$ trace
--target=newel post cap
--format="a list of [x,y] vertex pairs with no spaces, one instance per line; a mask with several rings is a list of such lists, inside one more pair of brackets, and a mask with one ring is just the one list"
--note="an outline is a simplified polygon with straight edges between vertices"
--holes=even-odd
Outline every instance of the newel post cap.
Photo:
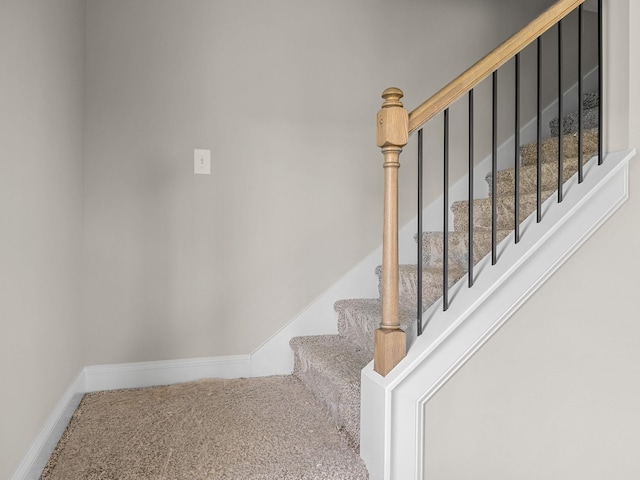
[[392,87],[384,90],[382,97],[384,100],[381,110],[377,113],[377,145],[380,147],[386,147],[391,146],[402,147],[407,144],[408,136],[408,113],[400,100],[403,96],[403,92],[398,88]]

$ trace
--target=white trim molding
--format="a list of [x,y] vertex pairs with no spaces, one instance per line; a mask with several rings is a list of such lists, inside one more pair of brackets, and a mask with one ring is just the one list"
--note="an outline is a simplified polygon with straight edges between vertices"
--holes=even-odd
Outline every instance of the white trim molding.
[[207,378],[238,378],[250,376],[250,355],[237,355],[233,356],[211,357],[118,364],[89,366],[84,368],[86,392],[120,389],[135,388],[182,383]]
[[518,244],[513,243],[513,234],[499,245],[499,262],[493,267],[487,257],[476,266],[477,278],[473,289],[465,288],[467,283],[463,278],[450,291],[451,307],[444,313],[440,302],[433,304],[424,316],[431,321],[423,335],[415,340],[405,359],[385,378],[374,372],[371,363],[363,370],[362,375],[361,414],[361,455],[367,466],[372,480],[423,480],[425,405],[440,388],[514,313],[628,198],[628,163],[635,154],[635,150],[609,154],[601,166],[594,158],[585,167],[584,183],[578,184],[576,174],[565,184],[564,199],[559,205],[555,194],[543,204],[543,221],[538,225],[534,214],[524,221],[521,228],[522,236]]
[[66,428],[73,414],[80,402],[85,392],[85,380],[84,371],[80,371],[49,416],[43,427],[18,466],[12,475],[11,480],[38,480],[50,456]]

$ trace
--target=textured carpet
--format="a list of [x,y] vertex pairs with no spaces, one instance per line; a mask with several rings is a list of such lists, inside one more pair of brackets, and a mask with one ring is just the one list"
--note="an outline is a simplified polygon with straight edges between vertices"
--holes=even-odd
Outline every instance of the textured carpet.
[[298,379],[291,376],[231,380],[214,379],[169,386],[92,393],[85,395],[42,475],[42,480],[140,479],[177,480],[216,479],[368,479],[365,465]]

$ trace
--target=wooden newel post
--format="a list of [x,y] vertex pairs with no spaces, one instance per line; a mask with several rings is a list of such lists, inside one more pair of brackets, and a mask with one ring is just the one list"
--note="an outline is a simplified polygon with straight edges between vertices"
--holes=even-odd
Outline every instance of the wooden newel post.
[[383,239],[382,280],[382,321],[379,329],[374,332],[374,370],[384,377],[406,356],[406,333],[400,329],[398,309],[399,295],[398,236],[398,182],[399,156],[408,139],[408,114],[400,100],[404,94],[399,88],[387,88],[382,95],[385,101],[377,115],[377,145],[381,147],[384,158],[384,216]]

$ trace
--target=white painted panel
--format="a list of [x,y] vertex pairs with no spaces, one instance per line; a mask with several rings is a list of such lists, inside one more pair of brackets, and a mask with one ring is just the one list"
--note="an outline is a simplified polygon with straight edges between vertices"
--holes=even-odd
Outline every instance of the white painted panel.
[[[361,456],[366,459],[378,459],[368,465],[373,478],[396,479],[422,479],[424,444],[424,406],[429,399],[500,327],[537,288],[628,198],[628,162],[635,154],[635,150],[608,155],[602,167],[591,162],[585,167],[585,182],[578,186],[576,175],[568,181],[564,201],[557,205],[553,197],[544,203],[544,223],[536,224],[534,215],[523,222],[521,242],[516,245],[507,240],[501,246],[497,266],[489,267],[485,258],[478,266],[479,274],[473,289],[464,288],[462,280],[451,291],[452,302],[448,311],[443,313],[436,303],[426,313],[431,322],[423,335],[416,340],[405,359],[384,379],[367,367],[362,373],[369,392],[377,392],[384,400],[363,397],[361,422],[378,424],[367,428],[377,432],[384,432],[384,438],[377,438],[361,443]],[[379,460],[379,449],[384,449],[384,463]],[[379,404],[381,400],[386,404],[383,409]]]

